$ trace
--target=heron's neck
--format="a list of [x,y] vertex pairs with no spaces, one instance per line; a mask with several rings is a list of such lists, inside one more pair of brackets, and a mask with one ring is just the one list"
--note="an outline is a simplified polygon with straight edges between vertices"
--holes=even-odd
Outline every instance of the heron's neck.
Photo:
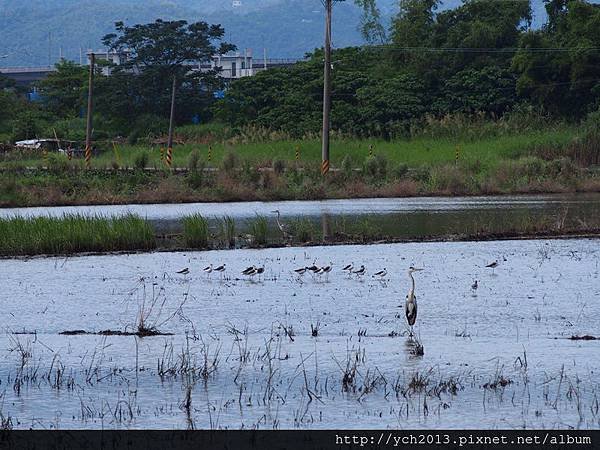
[[413,276],[412,273],[409,272],[409,275],[411,279],[412,283],[411,293],[414,293],[415,289],[415,281]]

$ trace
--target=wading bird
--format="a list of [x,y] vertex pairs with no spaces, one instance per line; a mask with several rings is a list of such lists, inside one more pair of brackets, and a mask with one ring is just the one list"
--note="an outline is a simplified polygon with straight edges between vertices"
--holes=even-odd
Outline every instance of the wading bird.
[[372,277],[374,278],[378,278],[382,279],[386,277],[387,273],[387,269],[385,267],[384,269],[375,273]]
[[207,275],[207,277],[209,277],[213,270],[213,266],[211,263],[210,265],[204,268],[203,270]]
[[364,265],[361,265],[359,269],[355,271],[351,272],[354,274],[358,277],[365,275],[366,271],[366,269]]
[[277,214],[277,218],[276,219],[277,225],[283,236],[285,238],[289,236],[288,228],[287,224],[282,223],[280,220],[280,212],[279,210],[275,210],[271,212]]
[[478,280],[475,280],[471,287],[472,290],[474,291],[478,289]]
[[330,262],[330,265],[327,266],[322,268],[321,271],[326,274],[326,278],[328,281],[329,274],[332,270],[333,266],[333,264],[334,263]]
[[497,260],[496,260],[491,263],[485,266],[486,268],[490,268],[495,269],[499,264]]
[[176,273],[180,274],[185,275],[189,274],[189,267],[188,269],[187,267],[183,269],[176,272]]
[[307,267],[303,267],[301,268],[295,269],[294,272],[300,276],[304,275],[308,269]]
[[226,264],[222,264],[224,265],[219,266],[213,270],[220,273],[222,278],[224,271],[225,273],[226,268]]
[[405,309],[405,313],[408,324],[410,327],[410,336],[413,337],[413,327],[416,321],[417,317],[417,302],[415,292],[415,281],[413,276],[413,272],[421,271],[424,269],[418,269],[411,266],[409,269],[408,274],[411,280],[412,284],[411,288],[406,298]]
[[348,271],[348,273],[351,273],[353,269],[353,263],[351,263],[347,265],[341,270],[344,271]]
[[246,276],[250,276],[256,273],[256,267],[254,266],[250,266],[241,272],[241,274]]
[[258,267],[260,268],[256,268],[256,273],[259,277],[259,281],[262,274],[263,274],[265,270],[264,267]]

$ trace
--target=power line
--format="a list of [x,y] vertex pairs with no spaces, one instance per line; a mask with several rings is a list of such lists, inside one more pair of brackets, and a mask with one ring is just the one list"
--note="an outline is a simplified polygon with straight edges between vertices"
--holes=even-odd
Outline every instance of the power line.
[[384,45],[360,46],[359,48],[365,50],[386,50],[404,52],[435,52],[466,53],[511,53],[520,52],[535,53],[558,52],[592,51],[600,51],[600,47],[540,47],[506,48],[450,47],[399,47]]
[[[529,85],[525,87],[531,89],[533,88],[554,87],[581,84],[600,83],[600,78],[595,79],[590,79],[574,81],[570,81],[549,83]],[[474,93],[486,93],[498,91],[515,91],[517,87],[515,85],[510,87],[499,87],[490,89],[480,90],[476,90],[470,89],[469,92]],[[357,93],[351,94],[336,93],[334,90],[333,96],[338,98],[345,97],[357,97]],[[570,89],[583,89],[587,86],[581,86],[579,87],[573,87]]]

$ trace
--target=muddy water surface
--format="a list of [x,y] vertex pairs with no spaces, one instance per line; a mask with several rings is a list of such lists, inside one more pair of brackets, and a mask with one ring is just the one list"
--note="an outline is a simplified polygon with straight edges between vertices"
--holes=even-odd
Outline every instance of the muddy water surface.
[[[599,428],[600,341],[573,341],[570,336],[600,336],[600,240],[541,240],[474,243],[441,243],[295,248],[12,260],[1,260],[0,320],[4,327],[0,342],[0,414],[16,428],[293,428],[568,428]],[[411,264],[426,269],[415,275],[419,314],[415,331],[425,350],[422,356],[415,355],[415,343],[407,335],[402,305],[410,284],[406,270]],[[149,337],[85,335],[67,336],[58,333],[68,330],[135,330],[142,315],[145,326],[174,335]],[[313,264],[334,266],[330,275],[297,277],[293,269]],[[264,277],[247,280],[239,273],[249,265],[265,266]],[[366,266],[366,276],[346,275],[340,268],[347,263]],[[225,273],[206,275],[201,269],[210,264],[227,264]],[[389,274],[384,280],[373,279],[373,273],[385,267]],[[496,269],[484,268],[492,260],[500,263]],[[188,276],[175,272],[188,267]]]

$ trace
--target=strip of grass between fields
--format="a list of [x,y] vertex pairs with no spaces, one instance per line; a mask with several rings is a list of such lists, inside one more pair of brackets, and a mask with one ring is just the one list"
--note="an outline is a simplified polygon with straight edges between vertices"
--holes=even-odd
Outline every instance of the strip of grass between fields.
[[68,214],[58,218],[48,217],[26,218],[22,217],[0,218],[0,255],[7,256],[16,256],[42,254],[70,254],[86,252],[102,252],[136,250],[150,250],[156,248],[157,244],[153,228],[148,222],[140,217],[130,214],[118,217],[107,218],[101,216],[87,217],[75,214]]

